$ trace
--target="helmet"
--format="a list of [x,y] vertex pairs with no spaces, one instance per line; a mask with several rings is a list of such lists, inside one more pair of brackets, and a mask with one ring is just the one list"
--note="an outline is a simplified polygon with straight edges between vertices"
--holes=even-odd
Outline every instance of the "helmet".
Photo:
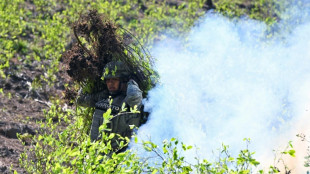
[[129,68],[122,62],[120,61],[112,61],[108,63],[107,63],[105,67],[104,66],[103,77],[104,79],[115,78],[121,78],[123,79],[128,78],[128,77],[130,74],[127,69]]

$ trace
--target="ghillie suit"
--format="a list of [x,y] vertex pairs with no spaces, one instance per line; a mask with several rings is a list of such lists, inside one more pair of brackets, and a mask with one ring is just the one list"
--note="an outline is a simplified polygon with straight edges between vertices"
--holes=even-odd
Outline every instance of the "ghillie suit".
[[[153,61],[150,55],[139,42],[130,32],[123,28],[115,25],[104,16],[99,14],[94,10],[80,16],[80,17],[73,25],[73,30],[76,41],[72,48],[64,53],[62,57],[67,66],[67,72],[74,82],[78,83],[83,90],[83,93],[91,94],[107,90],[107,86],[102,79],[102,75],[105,65],[112,61],[120,61],[126,63],[127,71],[131,73],[128,78],[133,80],[138,83],[144,98],[147,94],[147,92],[154,84],[154,80],[150,79],[156,79],[156,73],[151,68]],[[71,88],[66,89],[66,97],[69,101],[76,98],[77,89]],[[93,111],[91,108],[87,118],[84,118],[84,128],[86,132],[89,132],[90,124],[92,119],[91,116]],[[143,107],[141,105],[142,123],[146,121],[148,114],[143,111]]]
[[[148,52],[130,32],[123,28],[115,25],[104,16],[97,13],[98,11],[94,10],[80,16],[80,18],[73,25],[74,36],[77,41],[70,50],[66,51],[63,55],[63,59],[68,67],[67,74],[85,90],[90,93],[93,92],[97,92],[106,89],[106,85],[102,85],[101,74],[102,76],[103,69],[107,63],[113,60],[119,60],[125,63],[128,68],[128,72],[131,72],[130,77],[136,81],[143,92],[143,96],[145,97],[147,92],[154,84],[152,84],[151,78],[155,77],[155,73],[151,68],[153,62],[152,58]],[[72,99],[72,92],[67,91],[67,97]]]

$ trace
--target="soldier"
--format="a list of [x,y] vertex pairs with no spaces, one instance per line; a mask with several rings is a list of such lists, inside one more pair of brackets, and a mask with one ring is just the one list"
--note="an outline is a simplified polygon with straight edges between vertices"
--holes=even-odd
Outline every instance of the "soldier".
[[[115,133],[121,135],[122,137],[126,137],[130,138],[132,134],[132,130],[129,125],[135,125],[136,127],[140,126],[141,119],[141,115],[138,113],[123,112],[119,113],[123,105],[124,104],[128,112],[130,108],[137,106],[138,111],[142,104],[142,92],[139,88],[137,83],[133,79],[129,79],[130,74],[127,70],[126,66],[123,62],[119,61],[112,61],[105,66],[103,76],[108,90],[102,91],[98,93],[94,94],[80,94],[77,100],[77,104],[83,106],[91,107],[95,107],[95,111],[93,117],[90,136],[92,141],[97,140],[100,136],[99,132],[99,128],[103,123],[103,114],[111,107],[113,117],[108,125],[111,130],[111,133]],[[122,151],[126,149],[126,146],[122,149],[118,150],[118,138],[111,139],[111,145],[114,151]]]

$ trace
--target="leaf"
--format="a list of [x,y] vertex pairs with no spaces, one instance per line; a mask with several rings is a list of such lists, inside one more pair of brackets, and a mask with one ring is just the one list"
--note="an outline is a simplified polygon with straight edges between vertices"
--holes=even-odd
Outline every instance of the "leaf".
[[233,157],[229,157],[228,160],[230,162],[235,160]]
[[80,151],[78,149],[74,149],[71,153],[67,154],[72,157],[73,156],[79,156],[80,155]]
[[102,157],[104,156],[100,155],[96,157],[96,161],[100,161],[100,160],[104,158]]
[[183,150],[186,150],[186,146],[187,145],[183,144],[182,145]]
[[73,159],[71,162],[72,165],[75,165],[76,163],[76,159]]
[[134,129],[135,125],[129,125],[129,126],[131,130]]
[[152,174],[154,174],[158,172],[158,170],[156,168],[153,172],[152,170]]
[[261,163],[257,161],[253,159],[254,160],[252,160],[249,162],[255,166],[259,165]]
[[288,152],[290,156],[295,157],[295,150],[291,149],[293,150],[289,150]]
[[165,155],[168,151],[167,148],[163,147],[163,152]]
[[289,141],[289,145],[292,149],[293,148],[292,141]]
[[113,133],[111,133],[108,138],[110,140],[114,138],[115,136],[115,134]]
[[144,146],[144,149],[147,151],[152,151],[152,148],[148,146]]
[[43,136],[41,135],[39,135],[38,138],[39,141],[43,139]]

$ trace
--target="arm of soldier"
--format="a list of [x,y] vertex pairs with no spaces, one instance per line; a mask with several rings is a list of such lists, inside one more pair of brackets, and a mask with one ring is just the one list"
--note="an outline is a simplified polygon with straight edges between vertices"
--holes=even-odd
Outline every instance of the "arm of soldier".
[[133,80],[132,79],[126,84],[128,85],[127,88],[127,94],[125,100],[125,101],[130,107],[134,107],[136,104],[139,108],[142,102],[142,92],[139,88],[138,84]]
[[100,134],[99,133],[99,127],[102,125],[103,121],[103,117],[104,111],[102,110],[96,109],[93,116],[91,128],[90,135],[92,141],[93,141],[97,140]]
[[103,99],[108,97],[108,95],[107,91],[102,91],[97,93],[91,94],[87,94],[82,92],[82,89],[80,89],[77,100],[76,101],[78,105],[86,107],[95,107],[95,103]]

